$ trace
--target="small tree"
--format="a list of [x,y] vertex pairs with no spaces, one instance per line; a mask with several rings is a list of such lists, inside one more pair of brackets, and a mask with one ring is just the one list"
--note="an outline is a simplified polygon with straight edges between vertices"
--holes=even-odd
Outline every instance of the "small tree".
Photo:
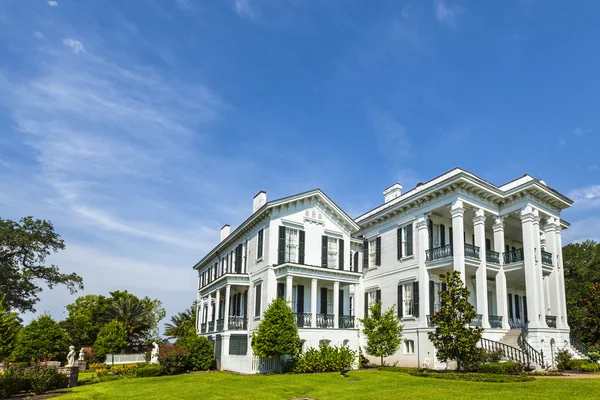
[[205,336],[198,336],[195,334],[188,334],[177,339],[176,346],[186,348],[189,352],[187,362],[187,366],[190,370],[197,371],[207,370],[211,368],[214,360],[214,349],[212,344]]
[[70,344],[70,340],[67,334],[49,314],[44,314],[33,320],[18,333],[17,340],[12,356],[17,361],[26,362],[46,357],[60,360],[64,360]]
[[441,308],[431,317],[431,321],[437,326],[434,332],[429,332],[428,336],[437,350],[436,355],[441,362],[456,360],[459,371],[462,367],[466,369],[474,369],[479,353],[476,346],[482,336],[483,328],[471,327],[470,323],[476,318],[475,308],[468,302],[469,291],[465,288],[458,271],[454,271],[440,276],[441,281],[447,283],[447,290],[440,292],[441,298]]
[[279,357],[282,355],[288,355],[293,356],[297,354],[301,345],[301,341],[299,335],[293,312],[284,299],[278,298],[273,301],[265,312],[263,319],[259,325],[257,330],[252,336],[252,348],[255,354],[262,357]]
[[112,363],[114,366],[114,354],[123,350],[127,345],[127,332],[122,323],[116,320],[113,320],[102,327],[93,346],[93,349],[96,354],[104,356],[109,353],[112,355]]
[[367,344],[365,348],[366,353],[372,356],[381,358],[381,365],[384,365],[384,358],[393,354],[397,351],[401,343],[402,333],[403,327],[395,313],[395,306],[389,307],[382,315],[381,310],[381,303],[377,302],[371,306],[369,316],[359,321],[363,324],[363,332],[367,337]]
[[3,306],[3,296],[0,296],[0,359],[5,358],[10,356],[15,346],[17,338],[17,335],[21,327],[17,312],[12,312]]

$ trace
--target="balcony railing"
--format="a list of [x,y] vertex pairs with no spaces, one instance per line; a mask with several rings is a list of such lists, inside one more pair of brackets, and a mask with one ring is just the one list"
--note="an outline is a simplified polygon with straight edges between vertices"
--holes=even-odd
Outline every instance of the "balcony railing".
[[312,315],[311,313],[294,313],[296,323],[297,327],[302,328],[306,328],[311,327]]
[[205,323],[201,323],[200,330],[202,333],[206,332],[206,330],[207,324]]
[[552,253],[542,250],[541,252],[541,256],[542,264],[548,265],[551,266],[553,265],[552,260]]
[[557,318],[556,316],[546,315],[545,317],[547,326],[550,328],[556,328],[557,326],[556,322]]
[[471,321],[470,326],[478,327],[482,327],[482,314],[477,314],[475,318]]
[[216,331],[223,331],[224,325],[224,319],[218,319],[216,322]]
[[521,262],[524,260],[524,255],[522,247],[521,249],[517,249],[503,253],[504,260],[504,264],[507,264]]
[[451,244],[446,245],[426,250],[426,261],[432,261],[452,257],[453,255],[453,249]]
[[354,322],[355,320],[354,316],[350,315],[340,315],[339,318],[339,329],[354,329],[355,326]]
[[480,248],[477,246],[465,243],[465,257],[473,258],[476,259],[480,259]]
[[210,321],[209,323],[208,321],[208,332],[214,332],[214,321]]
[[426,316],[427,322],[427,326],[431,328],[438,326],[431,321],[431,316],[429,315]]
[[525,322],[521,319],[519,318],[509,318],[509,325],[511,329],[516,329],[521,328],[525,326]]
[[499,253],[491,250],[486,250],[486,261],[492,263],[499,264],[500,260],[499,262],[500,255]]
[[502,328],[502,316],[489,315],[488,317],[490,326],[492,328]]
[[334,314],[317,314],[316,322],[316,326],[319,328],[333,328],[334,326]]
[[243,316],[231,316],[231,314],[228,318],[228,329],[231,330],[247,330],[247,318]]

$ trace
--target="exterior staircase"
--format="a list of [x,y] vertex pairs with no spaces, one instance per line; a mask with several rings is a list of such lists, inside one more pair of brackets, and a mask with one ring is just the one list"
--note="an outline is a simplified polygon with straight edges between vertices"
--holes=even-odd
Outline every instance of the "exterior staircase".
[[520,348],[520,346],[518,342],[519,335],[521,334],[521,330],[519,329],[510,329],[499,341],[499,342],[515,348]]
[[526,330],[512,329],[505,334],[498,342],[482,338],[480,344],[483,349],[490,351],[502,350],[504,355],[502,359],[509,361],[513,361],[521,363],[534,369],[543,369],[547,367],[544,361],[543,353],[538,352],[526,342]]

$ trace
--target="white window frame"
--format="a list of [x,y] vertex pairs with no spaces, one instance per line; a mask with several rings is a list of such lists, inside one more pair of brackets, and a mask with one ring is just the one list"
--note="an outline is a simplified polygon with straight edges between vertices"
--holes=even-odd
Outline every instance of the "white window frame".
[[440,224],[435,224],[434,222],[433,227],[433,235],[432,233],[433,241],[433,248],[436,248],[441,246],[441,239]]
[[414,317],[412,313],[413,309],[414,294],[413,291],[413,281],[405,283],[402,284],[402,295],[403,307],[402,311],[403,315],[403,318],[410,318]]
[[369,269],[377,267],[376,262],[376,245],[377,239],[376,237],[368,241],[369,245],[368,246],[369,253],[368,255],[369,257]]
[[[262,228],[257,231],[256,240],[256,256],[257,256],[256,260],[257,262],[261,261],[264,257],[265,237],[265,230],[266,229]],[[259,252],[259,235],[262,230],[262,249],[261,253],[262,253],[260,257],[258,256]]]
[[[285,229],[285,261],[292,263],[298,263],[299,251],[299,229],[286,226]],[[294,239],[295,241],[291,240]]]
[[327,236],[328,240],[327,241],[328,244],[327,249],[327,264],[328,268],[338,269],[339,265],[339,239],[331,236]]
[[406,339],[404,341],[404,354],[413,354],[415,353],[414,344],[414,340]]

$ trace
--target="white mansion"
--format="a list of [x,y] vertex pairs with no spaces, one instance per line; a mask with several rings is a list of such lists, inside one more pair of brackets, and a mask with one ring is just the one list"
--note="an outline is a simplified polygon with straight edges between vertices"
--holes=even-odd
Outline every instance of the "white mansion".
[[401,366],[445,368],[435,357],[435,350],[426,334],[434,329],[429,318],[440,306],[440,274],[457,269],[471,294],[470,301],[476,308],[477,318],[471,323],[485,328],[481,346],[491,349],[503,348],[508,358],[531,361],[539,366],[552,365],[555,350],[566,347],[572,350],[567,322],[562,255],[561,231],[569,226],[560,217],[560,212],[573,202],[543,182],[527,175],[501,186],[496,186],[464,170],[454,169],[403,194],[399,183],[385,190],[383,204],[353,220],[319,189],[267,202],[266,193],[261,191],[254,198],[252,215],[231,233],[228,224],[221,229],[221,242],[193,267],[198,271],[198,334],[207,336],[214,344],[219,369],[250,373],[269,370],[266,361],[253,356],[250,339],[269,303],[278,296],[286,299],[294,312],[303,348],[318,347],[321,341],[358,350],[366,343],[358,322],[368,311],[368,305],[380,300],[384,309],[395,305],[404,327],[402,347],[386,361]]

